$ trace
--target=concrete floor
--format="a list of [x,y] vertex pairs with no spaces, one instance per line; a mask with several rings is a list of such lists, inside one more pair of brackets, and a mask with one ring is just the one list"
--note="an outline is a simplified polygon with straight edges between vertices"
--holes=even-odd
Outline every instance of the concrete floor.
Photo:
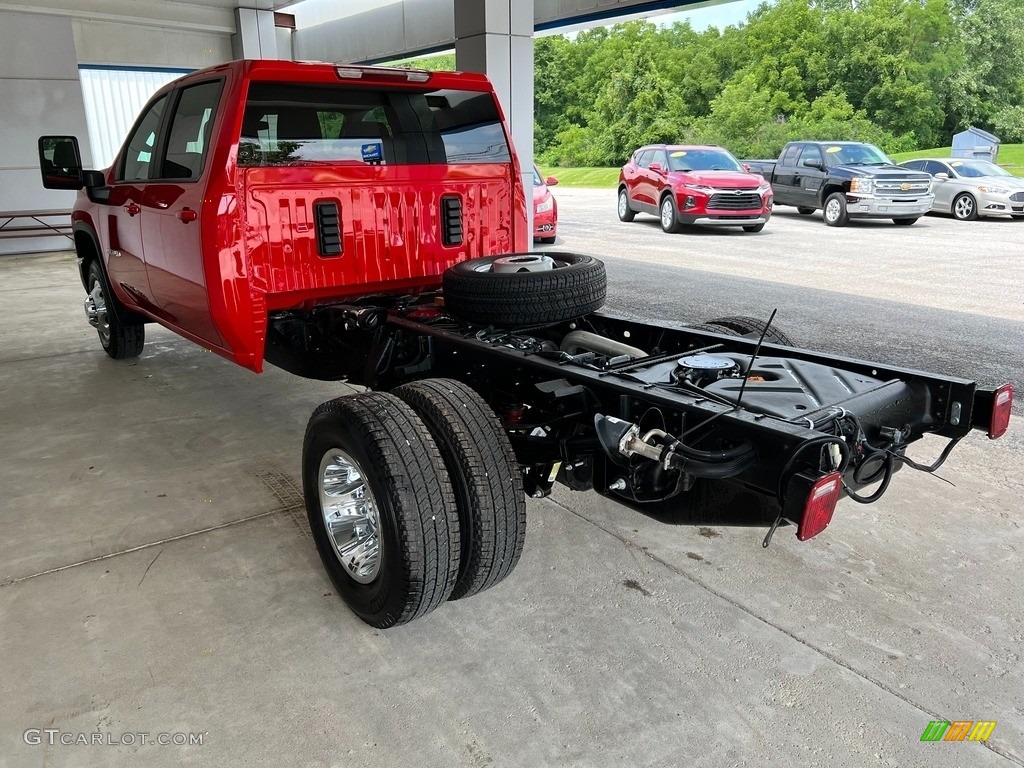
[[[588,495],[565,492],[531,504],[524,560],[506,583],[473,599],[448,604],[412,625],[381,632],[359,622],[334,594],[310,539],[299,487],[298,465],[304,424],[316,405],[348,388],[304,381],[273,369],[256,377],[153,325],[142,358],[125,364],[107,359],[84,320],[72,256],[0,258],[0,695],[0,766],[570,766],[1024,766],[1021,497],[1024,436],[1018,422],[1006,440],[990,443],[978,432],[957,449],[944,472],[956,488],[917,473],[901,471],[883,502],[866,508],[845,501],[825,535],[803,544],[784,528],[765,551],[760,528],[666,526]],[[922,744],[920,733],[932,719],[998,720],[988,744]],[[203,745],[153,745],[160,733],[202,734]],[[57,729],[55,744],[26,744],[26,729]],[[63,745],[58,742],[96,733],[103,744]],[[914,450],[915,459],[935,456],[937,440]]]

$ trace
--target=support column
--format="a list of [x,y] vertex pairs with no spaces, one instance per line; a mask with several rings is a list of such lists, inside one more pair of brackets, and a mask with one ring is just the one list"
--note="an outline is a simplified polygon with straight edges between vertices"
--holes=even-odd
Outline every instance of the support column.
[[512,138],[519,160],[527,204],[528,237],[527,248],[532,248],[533,216],[532,194],[533,160],[534,101],[533,31],[534,21],[534,0],[455,0],[456,69],[484,73],[492,81],[511,129]]
[[244,8],[235,8],[236,32],[232,37],[232,51],[235,58],[260,59],[279,59],[275,25],[273,12]]

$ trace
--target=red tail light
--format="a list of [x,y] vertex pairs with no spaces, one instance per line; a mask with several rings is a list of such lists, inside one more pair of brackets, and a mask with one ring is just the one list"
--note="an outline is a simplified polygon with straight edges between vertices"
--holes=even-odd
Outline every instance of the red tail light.
[[1013,398],[1013,388],[1011,384],[1004,384],[995,391],[993,398],[993,403],[988,433],[989,439],[996,439],[1002,436],[1007,430],[1010,418]]
[[820,533],[829,525],[841,493],[842,485],[841,473],[833,472],[818,479],[811,488],[807,496],[802,517],[799,523],[797,534],[799,540],[804,541]]

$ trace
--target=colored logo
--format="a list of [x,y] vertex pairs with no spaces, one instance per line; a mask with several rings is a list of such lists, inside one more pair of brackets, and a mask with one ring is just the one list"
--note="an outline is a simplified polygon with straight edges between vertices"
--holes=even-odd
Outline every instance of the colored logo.
[[952,741],[987,741],[997,724],[997,721],[931,721],[925,729],[920,739],[923,742]]
[[382,145],[379,143],[367,143],[361,145],[361,154],[364,162],[382,161]]

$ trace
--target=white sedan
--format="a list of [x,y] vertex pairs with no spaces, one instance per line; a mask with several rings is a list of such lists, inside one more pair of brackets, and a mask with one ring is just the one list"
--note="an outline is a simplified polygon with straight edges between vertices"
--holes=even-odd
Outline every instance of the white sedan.
[[950,213],[959,220],[975,220],[980,216],[1011,216],[1015,219],[1024,219],[1024,179],[1016,177],[990,161],[959,158],[914,159],[900,164],[905,167],[925,171],[933,176],[933,190],[935,198],[932,210]]

